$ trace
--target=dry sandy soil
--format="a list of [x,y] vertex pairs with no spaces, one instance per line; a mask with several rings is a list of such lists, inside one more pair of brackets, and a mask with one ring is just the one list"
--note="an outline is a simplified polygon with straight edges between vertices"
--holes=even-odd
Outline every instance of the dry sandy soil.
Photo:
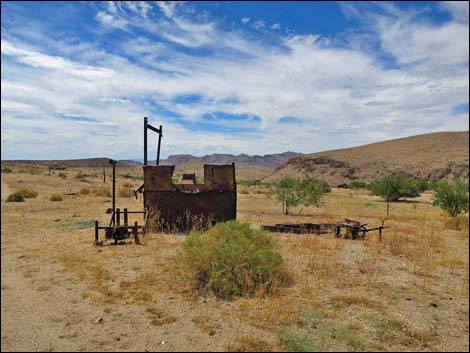
[[[109,222],[106,210],[110,205],[110,197],[94,195],[93,190],[101,188],[100,170],[81,169],[91,175],[84,182],[76,179],[77,169],[62,170],[66,178],[58,177],[59,170],[49,176],[46,168],[12,167],[14,174],[2,174],[2,193],[13,192],[25,186],[39,192],[38,197],[18,203],[1,201],[1,351],[195,351],[300,350],[355,351],[360,350],[469,351],[469,298],[468,227],[461,230],[451,229],[447,224],[448,218],[429,204],[430,195],[426,194],[414,202],[403,202],[393,204],[382,243],[372,233],[367,240],[336,239],[331,235],[319,236],[275,235],[294,282],[267,297],[244,298],[228,301],[198,294],[193,290],[180,261],[181,246],[185,236],[172,234],[151,234],[145,247],[130,243],[117,246],[94,247],[92,221]],[[281,222],[329,222],[348,217],[373,225],[380,224],[386,205],[366,192],[335,189],[326,198],[326,206],[319,209],[294,209],[291,216],[281,216],[281,206],[263,193],[263,189],[252,187],[241,190],[238,199],[238,220],[251,222],[253,227]],[[136,210],[142,208],[141,200],[121,197],[117,206]],[[62,202],[49,201],[50,194],[78,192],[78,195],[65,195]],[[139,187],[138,180],[119,178],[121,189],[126,182]]]

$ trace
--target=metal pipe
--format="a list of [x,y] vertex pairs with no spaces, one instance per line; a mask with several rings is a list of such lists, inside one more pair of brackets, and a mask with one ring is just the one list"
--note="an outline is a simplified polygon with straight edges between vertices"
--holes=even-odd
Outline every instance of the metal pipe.
[[116,222],[117,224],[115,225],[120,226],[120,208],[117,208],[116,211]]
[[144,166],[147,166],[147,130],[148,118],[146,117],[144,117]]
[[124,225],[127,226],[128,224],[128,212],[127,208],[124,208]]
[[158,147],[157,152],[157,156],[156,165],[159,165],[160,155],[161,140],[162,136],[162,125],[160,125],[159,128],[160,131],[159,132]]
[[95,245],[98,245],[98,234],[99,230],[98,230],[99,228],[98,221],[95,221]]
[[115,168],[116,166],[116,161],[115,161],[111,159],[109,161],[112,165],[113,170],[112,183],[112,206],[113,216],[112,221],[113,219],[113,225],[115,225],[115,202],[116,194],[115,196],[116,173],[115,174],[116,170]]

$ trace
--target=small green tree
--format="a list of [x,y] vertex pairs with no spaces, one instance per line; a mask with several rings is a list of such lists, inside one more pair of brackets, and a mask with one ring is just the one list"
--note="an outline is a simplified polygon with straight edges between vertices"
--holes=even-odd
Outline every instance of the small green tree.
[[446,181],[441,181],[437,183],[435,190],[436,192],[432,199],[432,205],[437,206],[447,212],[453,217],[455,217],[461,213],[465,213],[469,211],[469,204],[468,187],[465,183],[460,180],[456,180],[453,184]]
[[289,208],[297,206],[300,202],[301,198],[298,180],[291,177],[286,177],[278,182],[274,188],[274,193],[279,201],[282,202],[283,208],[283,212],[286,216],[289,212]]
[[321,207],[324,203],[323,198],[323,194],[331,191],[329,184],[327,182],[313,178],[298,179],[290,177],[286,177],[277,184],[274,189],[274,193],[276,197],[283,205],[283,211],[285,215],[289,215],[289,208],[300,205],[317,207]]
[[[310,206],[315,207],[320,207],[324,205],[324,201],[323,196],[326,193],[331,191],[329,184],[325,181],[312,178],[306,178],[306,179],[299,181],[299,193],[300,199],[299,203],[306,207]],[[300,214],[302,212],[302,208],[299,213]]]
[[391,175],[383,178],[379,180],[375,181],[370,184],[369,188],[374,195],[381,196],[384,200],[389,201],[397,201],[401,198],[406,197],[416,197],[420,195],[419,188],[417,181],[413,179],[409,178],[404,175]]

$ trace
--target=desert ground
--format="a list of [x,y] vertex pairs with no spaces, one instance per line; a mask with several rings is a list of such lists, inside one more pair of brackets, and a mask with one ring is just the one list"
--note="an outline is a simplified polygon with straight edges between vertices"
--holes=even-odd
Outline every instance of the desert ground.
[[[429,192],[414,201],[393,203],[381,242],[373,232],[364,240],[336,239],[333,234],[321,235],[273,234],[294,280],[291,284],[265,297],[243,298],[227,301],[194,292],[180,258],[184,234],[149,234],[146,245],[137,245],[132,242],[120,245],[93,246],[93,220],[109,223],[110,196],[97,196],[103,188],[109,188],[109,174],[105,185],[99,168],[69,168],[49,173],[47,166],[9,165],[14,173],[2,174],[1,236],[1,350],[6,351],[286,351],[304,350],[311,351],[469,351],[469,243],[468,226],[456,230],[440,209],[431,206]],[[266,195],[263,187],[239,187],[237,220],[248,222],[254,227],[282,222],[331,222],[350,217],[373,226],[380,224],[385,215],[386,204],[364,190],[333,189],[326,197],[326,206],[318,208],[294,209],[291,215],[283,216],[281,204]],[[137,167],[118,172],[118,189],[137,188],[141,181],[130,178],[141,174],[141,169]],[[39,196],[22,202],[4,202],[7,195],[24,187],[37,191]],[[142,210],[142,201],[131,197],[117,198],[117,207]],[[64,195],[63,201],[55,202],[48,200],[54,192]],[[77,178],[79,170],[89,176]]]

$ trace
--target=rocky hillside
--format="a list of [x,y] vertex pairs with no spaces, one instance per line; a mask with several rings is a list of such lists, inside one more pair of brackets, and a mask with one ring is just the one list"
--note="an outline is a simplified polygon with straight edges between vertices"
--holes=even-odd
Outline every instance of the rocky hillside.
[[353,180],[370,181],[392,173],[403,173],[413,177],[430,180],[441,179],[469,178],[469,131],[463,132],[444,132],[414,136],[392,140],[351,148],[327,151],[300,156],[291,159],[279,167],[269,176],[262,180],[269,182],[275,182],[287,176],[300,177],[306,175],[326,180],[335,186]]
[[199,161],[203,164],[228,164],[233,162],[238,166],[250,166],[266,168],[273,170],[292,158],[303,155],[301,153],[291,152],[283,152],[285,153],[273,154],[268,154],[263,156],[259,155],[255,155],[251,156],[246,154],[235,155],[227,154],[212,154],[201,157],[197,157],[190,155],[170,155],[166,160],[162,160],[162,164],[176,165],[176,166],[193,161]]

